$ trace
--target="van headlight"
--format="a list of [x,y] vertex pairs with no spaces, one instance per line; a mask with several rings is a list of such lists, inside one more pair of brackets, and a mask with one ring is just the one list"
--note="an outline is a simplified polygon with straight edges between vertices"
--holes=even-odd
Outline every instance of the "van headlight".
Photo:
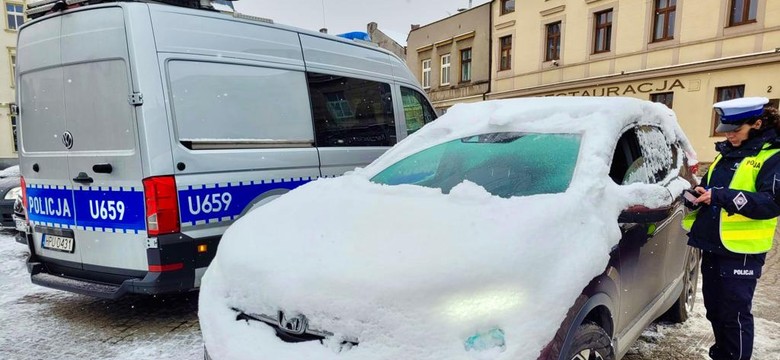
[[485,332],[479,332],[465,340],[464,346],[466,351],[484,351],[494,349],[502,352],[506,349],[504,331],[499,328],[494,328]]
[[5,194],[4,199],[7,200],[14,200],[18,197],[21,196],[22,190],[21,192],[21,187],[15,187],[10,190]]

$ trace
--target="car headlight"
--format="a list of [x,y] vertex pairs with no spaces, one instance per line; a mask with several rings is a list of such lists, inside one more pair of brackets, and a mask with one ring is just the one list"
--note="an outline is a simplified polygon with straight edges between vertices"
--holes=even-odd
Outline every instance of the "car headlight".
[[464,345],[466,351],[484,351],[494,349],[501,351],[505,351],[505,338],[504,331],[499,328],[494,328],[486,332],[479,332],[465,340]]
[[4,199],[7,200],[14,200],[21,195],[22,192],[21,187],[15,187],[10,190],[5,194]]

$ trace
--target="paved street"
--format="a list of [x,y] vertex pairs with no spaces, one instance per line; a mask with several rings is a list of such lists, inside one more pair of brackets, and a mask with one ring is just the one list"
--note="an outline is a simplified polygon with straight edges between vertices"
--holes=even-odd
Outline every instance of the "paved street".
[[[31,285],[24,264],[26,248],[12,241],[10,233],[0,233],[0,328],[0,359],[32,360],[37,359],[202,359],[202,344],[197,315],[197,293],[178,296],[150,298],[146,297],[129,297],[116,301],[108,301],[47,289]],[[704,316],[700,294],[696,310],[689,321],[682,325],[655,324],[646,330],[640,340],[635,344],[625,360],[661,360],[706,359],[706,350],[712,342],[709,325]],[[754,313],[756,317],[756,345],[755,360],[780,360],[780,298],[780,255],[775,251],[770,255],[757,291]]]

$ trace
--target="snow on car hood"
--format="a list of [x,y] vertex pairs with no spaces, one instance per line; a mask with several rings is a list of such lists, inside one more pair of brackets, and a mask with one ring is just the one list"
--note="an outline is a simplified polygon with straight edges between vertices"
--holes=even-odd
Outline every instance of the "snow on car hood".
[[[334,179],[320,179],[299,188],[247,214],[230,227],[224,235],[216,257],[205,274],[200,297],[200,319],[206,346],[215,359],[240,359],[261,356],[272,359],[513,359],[535,359],[554,335],[566,313],[585,285],[606,268],[610,250],[621,237],[616,219],[621,210],[636,204],[659,205],[670,202],[667,190],[659,187],[657,196],[638,185],[619,187],[607,179],[610,150],[625,122],[644,115],[674,135],[680,130],[671,112],[637,101],[607,101],[598,108],[585,101],[563,113],[555,103],[535,100],[522,102],[537,110],[516,115],[506,109],[519,105],[518,101],[502,107],[492,102],[458,107],[398,145],[365,169]],[[387,166],[423,148],[473,134],[514,130],[584,133],[581,156],[570,188],[565,193],[508,198],[493,196],[477,185],[466,181],[443,195],[440,190],[407,185],[388,186],[371,183],[368,179]],[[307,316],[312,327],[334,333],[334,342],[347,337],[359,339],[360,345],[340,354],[315,342],[288,344],[276,338],[270,326],[237,320],[232,308],[258,314],[275,314],[278,310]],[[498,328],[505,332],[505,351],[465,352],[464,341],[474,334]],[[672,182],[680,191],[689,185],[680,179]],[[552,105],[558,107],[558,112],[547,109]]]
[[[280,309],[306,315],[313,327],[360,339],[360,346],[339,355],[338,359],[449,359],[472,358],[464,349],[464,340],[478,332],[500,327],[506,334],[508,349],[494,359],[533,359],[552,337],[582,287],[605,268],[610,248],[620,235],[615,219],[621,209],[613,206],[606,217],[583,196],[572,193],[505,199],[492,196],[473,183],[463,183],[444,196],[439,190],[410,186],[387,186],[370,183],[364,178],[352,175],[336,179],[320,179],[250,213],[228,229],[204,281],[219,283],[214,305],[227,309],[231,306],[251,313],[274,314]],[[274,346],[264,345],[247,354],[269,353],[269,359],[320,358],[334,354],[318,345],[308,357],[300,344],[285,344],[271,335]],[[210,351],[217,353],[220,342],[205,336]],[[262,344],[256,339],[246,345],[252,348]],[[208,323],[203,321],[204,335],[208,333]],[[598,254],[597,259],[585,254]]]

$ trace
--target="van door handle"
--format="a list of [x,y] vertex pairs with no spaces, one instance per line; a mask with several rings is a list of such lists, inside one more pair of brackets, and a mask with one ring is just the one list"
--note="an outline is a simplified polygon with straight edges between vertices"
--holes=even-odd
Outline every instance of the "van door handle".
[[94,180],[90,177],[84,172],[80,172],[77,177],[76,177],[72,179],[74,182],[87,184],[91,184]]
[[112,173],[112,165],[108,163],[105,163],[101,164],[94,164],[92,168],[93,172],[97,173],[101,173],[108,174]]

